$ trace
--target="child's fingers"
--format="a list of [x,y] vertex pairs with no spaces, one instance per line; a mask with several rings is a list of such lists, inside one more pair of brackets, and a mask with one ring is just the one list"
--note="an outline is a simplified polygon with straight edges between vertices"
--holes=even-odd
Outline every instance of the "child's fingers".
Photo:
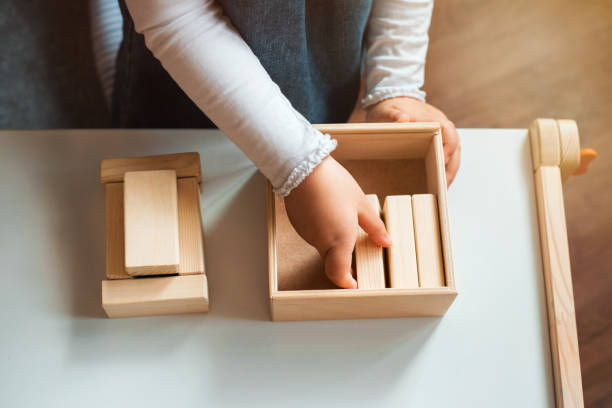
[[397,108],[392,108],[386,107],[379,109],[375,109],[371,111],[368,117],[368,121],[373,122],[410,122],[410,116],[405,113]]
[[460,144],[455,151],[451,156],[446,164],[446,169],[447,187],[450,186],[454,179],[459,168],[460,164],[461,149]]
[[351,266],[354,243],[352,244],[346,242],[331,248],[327,251],[324,258],[325,272],[331,281],[341,288],[349,289],[353,289],[357,288],[357,282],[353,276],[353,272]]
[[445,162],[447,163],[458,147],[460,143],[459,136],[454,125],[451,121],[447,120],[441,120],[440,123],[442,130],[443,142],[443,146],[445,157]]
[[388,247],[392,244],[390,236],[387,232],[384,224],[380,217],[372,207],[364,196],[363,201],[358,213],[358,222],[361,227],[368,235],[371,240],[379,246]]

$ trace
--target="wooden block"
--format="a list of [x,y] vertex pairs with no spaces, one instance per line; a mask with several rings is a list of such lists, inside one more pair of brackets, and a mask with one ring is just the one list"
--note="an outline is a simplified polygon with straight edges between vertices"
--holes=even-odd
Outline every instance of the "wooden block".
[[206,312],[209,306],[206,274],[184,276],[170,276],[135,279],[113,280],[102,281],[102,304],[107,316],[113,318],[172,314]]
[[124,262],[125,257],[124,238],[124,218],[123,213],[124,199],[123,183],[109,183],[104,186],[105,192],[105,207],[106,229],[106,273],[107,279],[123,279],[132,277],[125,271]]
[[[358,286],[361,289],[385,289],[385,284],[384,271],[383,248],[377,245],[368,237],[367,233],[360,228],[358,234],[355,249],[355,263]],[[380,205],[376,195],[372,194],[366,196],[368,200],[377,213],[380,214]]]
[[420,287],[425,288],[435,288],[445,286],[444,271],[441,248],[438,209],[436,201],[436,196],[432,194],[418,194],[412,196],[412,201],[418,271]]
[[412,199],[410,195],[402,195],[400,196],[387,196],[384,203],[383,210],[384,219],[388,232],[392,239],[393,245],[387,249],[388,257],[388,267],[390,288],[419,288],[417,263],[412,208]]
[[152,275],[177,273],[180,261],[179,246],[177,188],[176,172],[172,170],[158,170],[156,171],[130,172],[125,173],[124,182],[124,214],[125,236],[125,265],[127,273],[133,276],[138,275]]
[[102,161],[100,167],[100,179],[102,184],[113,182],[123,182],[125,172],[138,171],[161,170],[176,170],[176,178],[192,177],[196,177],[198,183],[201,183],[201,170],[199,153],[193,152],[191,153],[185,153],[150,156],[127,158],[121,158],[107,159]]
[[177,183],[178,191],[178,209],[180,263],[178,273],[182,275],[205,273],[203,238],[199,194],[199,186],[195,177],[179,179]]

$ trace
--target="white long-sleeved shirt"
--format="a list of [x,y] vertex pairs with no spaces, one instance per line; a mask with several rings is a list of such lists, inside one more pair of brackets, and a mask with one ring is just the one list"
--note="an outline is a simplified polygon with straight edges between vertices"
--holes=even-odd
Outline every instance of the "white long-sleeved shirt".
[[[214,0],[126,0],[128,8],[134,21],[136,30],[144,35],[147,46],[182,89],[213,122],[245,153],[271,182],[276,192],[283,196],[288,194],[336,147],[336,141],[318,131],[296,110],[269,76],[249,47]],[[408,96],[423,99],[425,95],[420,89],[424,80],[424,66],[428,40],[427,33],[431,16],[432,0],[374,0],[367,31],[366,75],[367,91],[361,105],[367,107],[389,97]]]

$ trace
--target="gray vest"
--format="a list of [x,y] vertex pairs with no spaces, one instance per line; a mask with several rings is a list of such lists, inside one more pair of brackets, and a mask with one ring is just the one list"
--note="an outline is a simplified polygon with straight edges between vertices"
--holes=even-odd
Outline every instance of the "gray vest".
[[[346,121],[358,96],[363,39],[373,0],[250,0],[218,0],[227,14],[267,71],[296,109],[313,123],[330,123]],[[126,11],[124,0],[120,0],[124,21],[124,37],[117,60],[117,72],[113,100],[113,120],[116,127],[209,127],[213,125],[178,87],[145,46],[143,37],[134,31],[133,22]]]

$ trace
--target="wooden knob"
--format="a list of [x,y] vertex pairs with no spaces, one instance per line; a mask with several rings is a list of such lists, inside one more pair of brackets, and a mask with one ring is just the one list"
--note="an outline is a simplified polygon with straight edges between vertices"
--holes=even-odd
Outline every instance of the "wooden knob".
[[573,175],[582,175],[586,173],[592,161],[598,156],[597,152],[593,149],[580,149],[580,160],[579,165],[575,171],[574,171]]

